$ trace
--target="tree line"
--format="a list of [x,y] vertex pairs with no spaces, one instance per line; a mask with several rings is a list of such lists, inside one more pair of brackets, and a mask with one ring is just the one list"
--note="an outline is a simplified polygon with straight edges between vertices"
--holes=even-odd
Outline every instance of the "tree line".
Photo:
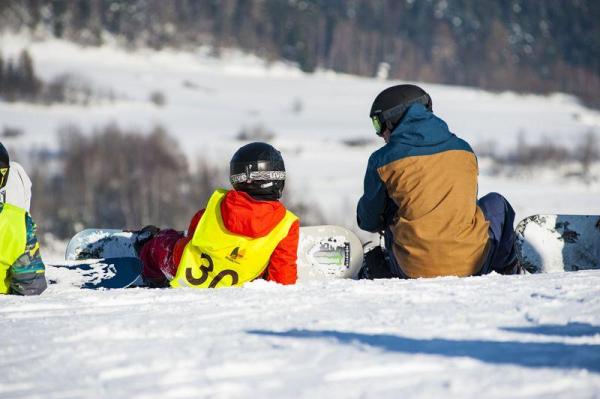
[[88,105],[94,101],[115,101],[115,94],[110,90],[101,90],[94,88],[90,82],[83,78],[72,74],[60,74],[48,82],[44,81],[38,76],[33,58],[26,49],[23,49],[16,58],[5,57],[0,52],[0,98],[9,102],[24,101],[47,105],[58,103],[63,103],[83,105]]
[[231,0],[5,0],[0,3],[0,24],[9,29],[28,29],[35,34],[43,32],[89,45],[101,45],[110,34],[128,46],[175,47],[182,48],[208,44],[218,53],[222,48],[235,47],[250,51],[271,60],[284,59],[298,63],[303,70],[310,72],[320,67],[355,74],[373,76],[383,71],[391,78],[476,86],[488,89],[542,92],[561,91],[572,93],[596,106],[600,106],[600,25],[600,2],[593,0],[562,1],[490,0],[484,2],[476,0]]
[[0,97],[4,98],[9,101],[15,101],[19,99],[29,100],[33,100],[39,97],[42,87],[42,83],[35,73],[32,59],[30,55],[27,51],[22,51],[16,60],[9,58],[4,58],[0,52]]
[[68,238],[81,229],[90,227],[137,228],[149,224],[172,227],[184,230],[195,211],[203,206],[214,188],[223,184],[224,177],[222,171],[201,163],[191,172],[187,160],[174,139],[159,125],[148,131],[121,128],[113,123],[91,132],[85,132],[73,125],[63,127],[59,133],[59,146],[57,151],[40,150],[30,155],[30,163],[34,165],[30,174],[33,185],[32,213],[42,232],[49,232],[60,238]]
[[[124,129],[115,124],[109,124],[88,133],[73,125],[67,125],[58,132],[58,149],[53,150],[38,148],[27,154],[32,184],[32,214],[42,234],[49,233],[61,239],[68,239],[82,229],[91,227],[110,228],[139,228],[148,224],[185,230],[194,213],[205,206],[211,194],[218,188],[230,188],[228,176],[228,163],[216,166],[200,160],[192,166],[174,138],[161,125],[148,130]],[[293,198],[288,191],[283,200],[287,207],[301,216],[304,224],[323,224],[324,219],[318,208]]]

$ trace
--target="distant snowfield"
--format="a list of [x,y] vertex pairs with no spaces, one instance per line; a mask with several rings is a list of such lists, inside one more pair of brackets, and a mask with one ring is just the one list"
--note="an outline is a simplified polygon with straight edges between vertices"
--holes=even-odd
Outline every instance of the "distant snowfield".
[[[196,53],[142,50],[129,52],[111,46],[83,48],[67,42],[54,40],[33,42],[25,36],[0,36],[0,49],[5,55],[16,54],[23,48],[29,48],[41,77],[47,81],[64,72],[74,73],[87,79],[98,88],[108,88],[127,99],[100,107],[87,108],[59,106],[47,108],[2,104],[3,123],[27,124],[23,126],[29,134],[41,137],[51,136],[61,123],[72,121],[85,126],[103,125],[108,118],[127,126],[147,126],[158,122],[168,127],[172,133],[186,141],[186,149],[195,154],[203,154],[205,139],[220,141],[233,138],[242,126],[262,123],[281,137],[303,140],[366,138],[374,136],[368,116],[371,103],[376,94],[395,82],[337,74],[326,71],[308,75],[291,66],[280,62],[269,64],[255,57],[234,51],[225,52],[222,59],[209,57],[205,48]],[[583,107],[571,96],[556,94],[551,96],[519,95],[508,92],[497,94],[470,88],[429,84],[421,84],[433,97],[435,113],[447,121],[452,130],[470,142],[493,140],[501,146],[512,143],[519,133],[531,141],[545,137],[562,142],[571,142],[589,129],[600,127],[600,113]],[[159,109],[147,101],[149,93],[155,90],[163,91],[167,98],[167,106]],[[302,103],[302,112],[293,113],[294,102]],[[39,116],[37,121],[27,120],[32,113]]]
[[[25,35],[0,35],[0,50],[5,56],[16,55],[26,47],[31,53],[40,76],[47,81],[63,73],[70,73],[84,78],[99,90],[111,90],[117,95],[117,102],[87,107],[58,105],[49,107],[0,102],[0,125],[22,128],[27,134],[21,139],[5,140],[9,148],[17,150],[41,144],[56,145],[56,129],[73,122],[87,131],[115,121],[123,127],[147,128],[161,123],[176,137],[192,162],[204,160],[226,167],[231,156],[242,143],[234,139],[241,128],[262,125],[277,134],[273,144],[282,150],[289,174],[288,191],[297,199],[320,206],[328,222],[342,224],[357,230],[354,218],[355,205],[361,194],[363,177],[369,154],[383,143],[375,136],[368,115],[371,103],[376,94],[394,82],[350,76],[324,71],[311,75],[304,74],[295,67],[280,62],[269,64],[258,58],[235,51],[225,51],[221,59],[208,56],[208,49],[189,52],[139,50],[131,53],[113,46],[84,48],[61,40],[33,41]],[[595,131],[600,135],[600,112],[583,107],[573,97],[561,94],[546,96],[491,93],[477,89],[424,83],[423,87],[432,95],[435,112],[447,122],[453,132],[470,142],[474,147],[491,146],[503,151],[514,146],[521,135],[530,143],[548,140],[571,146],[578,144],[586,132]],[[483,169],[480,181],[480,195],[498,190],[511,200],[520,218],[532,213],[547,212],[576,213],[600,213],[600,184],[584,184],[560,178],[557,173],[541,178],[534,176],[509,179],[491,177]],[[148,100],[152,91],[160,91],[166,95],[166,107],[157,107]],[[373,144],[361,147],[350,147],[340,142],[348,139],[373,139]]]
[[[600,381],[600,271],[527,276],[458,278],[403,281],[336,281],[284,287],[258,280],[242,288],[200,291],[136,289],[94,292],[54,284],[39,298],[0,297],[0,396],[8,398],[230,398],[234,397],[373,398],[599,398]],[[226,166],[235,149],[242,144],[234,138],[242,127],[262,124],[277,135],[273,144],[282,151],[289,174],[288,188],[293,197],[322,208],[328,221],[357,229],[354,211],[369,154],[379,146],[367,115],[375,94],[395,82],[347,76],[324,71],[309,76],[282,62],[269,65],[254,57],[227,51],[222,59],[210,58],[203,49],[195,53],[140,51],[129,53],[112,46],[86,49],[58,40],[35,42],[24,36],[0,36],[0,50],[5,56],[29,48],[40,74],[46,81],[67,71],[84,77],[101,90],[114,90],[118,101],[89,107],[61,106],[46,107],[0,102],[0,125],[23,128],[24,138],[2,140],[11,150],[19,152],[36,145],[56,146],[56,128],[72,122],[88,131],[114,121],[127,128],[164,125],[178,140],[191,161],[204,160]],[[487,92],[469,88],[421,84],[433,97],[435,112],[449,123],[451,130],[475,146],[495,146],[501,150],[514,146],[520,134],[530,142],[546,139],[574,146],[590,129],[600,133],[600,113],[581,106],[570,96],[556,94],[548,97]],[[481,158],[480,195],[495,190],[510,198],[519,219],[533,213],[600,213],[600,184],[565,178],[559,168],[510,177],[493,177],[487,160]],[[155,89],[166,94],[167,105],[159,108],[147,100]],[[43,249],[47,261],[58,261],[64,246]],[[372,145],[348,147],[341,140],[374,138]],[[57,269],[48,268],[49,278],[56,278]]]

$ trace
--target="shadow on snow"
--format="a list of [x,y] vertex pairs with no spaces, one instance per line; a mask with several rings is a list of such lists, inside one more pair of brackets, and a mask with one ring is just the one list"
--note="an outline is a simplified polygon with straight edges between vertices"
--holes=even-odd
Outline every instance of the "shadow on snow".
[[571,322],[565,325],[545,325],[521,327],[503,327],[502,330],[513,332],[545,335],[552,336],[578,337],[593,336],[600,333],[600,326],[596,326],[585,323]]
[[343,332],[327,330],[301,330],[296,329],[282,332],[263,330],[249,330],[250,334],[276,337],[310,339],[332,339],[344,344],[357,345],[366,345],[390,352],[396,352],[408,354],[424,354],[451,357],[468,357],[492,364],[508,364],[527,367],[574,369],[586,369],[593,372],[600,372],[600,345],[575,345],[560,343],[466,340],[430,339],[417,339],[385,334],[366,334]]

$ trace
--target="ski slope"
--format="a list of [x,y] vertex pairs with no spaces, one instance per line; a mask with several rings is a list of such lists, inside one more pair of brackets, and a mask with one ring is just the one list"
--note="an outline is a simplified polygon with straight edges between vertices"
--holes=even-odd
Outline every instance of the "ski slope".
[[88,291],[53,285],[39,298],[0,297],[0,395],[4,398],[410,398],[598,398],[600,386],[600,271],[520,276],[491,276],[403,281],[399,280],[314,282],[287,287],[258,280],[241,288],[206,290],[134,289],[107,291]]
[[[450,398],[600,398],[600,271],[504,277],[497,275],[459,279],[312,282],[286,287],[258,280],[242,288],[200,291],[135,289],[108,291],[82,291],[63,284],[54,284],[39,298],[0,297],[0,398]],[[113,45],[87,49],[59,40],[34,41],[24,35],[0,35],[0,49],[6,57],[28,47],[43,79],[49,80],[65,72],[81,76],[100,89],[114,91],[118,100],[88,106],[57,105],[49,107],[0,101],[0,125],[23,128],[25,136],[2,141],[27,166],[26,151],[34,146],[57,146],[56,129],[72,122],[89,131],[115,121],[125,128],[163,125],[180,143],[190,160],[204,160],[225,166],[241,142],[234,139],[241,128],[261,124],[276,134],[273,144],[282,151],[290,177],[286,189],[295,197],[323,210],[328,222],[356,229],[354,214],[368,157],[379,145],[366,114],[375,95],[393,82],[335,74],[325,70],[308,76],[289,64],[271,63],[232,50],[219,59],[209,57],[205,48],[193,53],[141,50],[129,53]],[[600,132],[600,114],[579,104],[574,98],[560,94],[545,96],[492,93],[470,88],[423,84],[433,97],[435,112],[449,123],[451,130],[475,146],[491,146],[505,152],[523,136],[531,143],[546,139],[572,147],[590,130]],[[482,157],[479,192],[499,191],[511,200],[519,219],[533,213],[600,213],[600,182],[572,179],[562,167],[528,171],[514,175],[494,175],[490,162]],[[48,263],[61,261],[64,243],[41,249]],[[166,94],[166,105],[158,108],[147,99],[156,89]],[[363,146],[346,146],[344,139],[374,139]],[[48,268],[48,278],[57,278],[58,269]]]

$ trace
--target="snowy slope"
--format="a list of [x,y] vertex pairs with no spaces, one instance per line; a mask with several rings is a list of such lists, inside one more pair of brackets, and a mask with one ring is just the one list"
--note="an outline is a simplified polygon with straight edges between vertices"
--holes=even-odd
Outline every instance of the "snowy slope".
[[285,287],[259,280],[239,289],[199,290],[169,290],[135,289],[99,292],[70,289],[54,285],[40,298],[0,297],[0,396],[8,398],[235,398],[239,397],[364,398],[598,398],[600,388],[600,271],[509,277],[497,275],[460,279],[352,281],[342,280]]
[[[86,108],[69,106],[37,107],[2,104],[3,124],[21,124],[28,133],[39,139],[51,140],[56,127],[67,121],[73,121],[85,126],[95,126],[111,119],[126,125],[142,126],[160,122],[180,138],[189,140],[189,150],[202,153],[205,144],[199,138],[232,138],[242,126],[261,122],[284,138],[337,139],[341,138],[374,137],[368,114],[371,103],[376,94],[394,82],[356,77],[324,71],[312,75],[304,74],[293,66],[277,62],[270,65],[255,57],[230,50],[220,59],[208,57],[205,48],[195,52],[185,52],[140,50],[135,52],[127,52],[112,46],[85,48],[60,40],[33,42],[26,36],[2,35],[0,39],[0,50],[6,55],[17,54],[22,48],[28,48],[43,79],[48,80],[67,72],[86,78],[98,89],[112,89],[121,101],[99,107]],[[583,107],[571,96],[556,94],[552,96],[520,95],[512,93],[491,93],[476,89],[423,83],[424,87],[432,96],[436,113],[449,123],[450,127],[469,142],[495,140],[499,145],[512,144],[520,133],[532,141],[545,137],[568,143],[592,127],[600,127],[600,113]],[[167,105],[163,108],[156,107],[148,101],[148,93],[159,89],[166,95]],[[292,109],[296,99],[302,103],[302,112],[294,113]],[[35,121],[27,117],[36,114]]]

